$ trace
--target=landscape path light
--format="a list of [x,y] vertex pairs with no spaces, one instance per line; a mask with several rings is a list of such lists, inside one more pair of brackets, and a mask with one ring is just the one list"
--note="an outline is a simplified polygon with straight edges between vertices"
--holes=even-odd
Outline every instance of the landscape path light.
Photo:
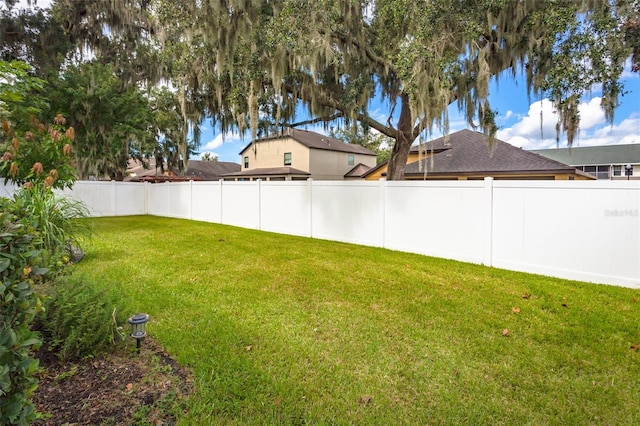
[[149,314],[139,313],[132,316],[128,319],[128,323],[131,324],[131,337],[135,339],[138,352],[140,351],[141,341],[146,337],[146,333],[145,326],[149,319]]

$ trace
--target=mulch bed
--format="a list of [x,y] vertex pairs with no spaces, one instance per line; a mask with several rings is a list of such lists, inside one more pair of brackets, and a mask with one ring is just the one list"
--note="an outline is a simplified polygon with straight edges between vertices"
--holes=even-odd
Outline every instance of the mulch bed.
[[120,347],[112,353],[79,362],[61,363],[55,354],[48,351],[43,347],[35,355],[40,361],[39,387],[31,398],[43,417],[35,425],[130,425],[134,423],[157,425],[173,425],[185,405],[185,400],[192,387],[192,381],[188,371],[179,365],[152,339],[146,338],[138,355],[135,350],[135,344]]

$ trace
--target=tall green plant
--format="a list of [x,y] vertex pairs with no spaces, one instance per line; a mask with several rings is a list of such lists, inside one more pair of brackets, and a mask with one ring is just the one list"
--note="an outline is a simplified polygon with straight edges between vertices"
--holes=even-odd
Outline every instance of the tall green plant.
[[79,236],[86,234],[90,231],[87,221],[80,221],[76,219],[88,217],[89,212],[83,203],[57,193],[41,185],[23,188],[15,192],[13,199],[16,210],[26,217],[30,224],[41,239],[42,247],[52,254],[64,252],[69,249],[69,245],[80,246]]
[[39,362],[30,356],[30,350],[39,346],[41,342],[37,334],[28,328],[40,306],[40,301],[34,292],[34,283],[47,273],[49,269],[41,267],[43,259],[41,251],[37,250],[40,243],[34,230],[26,224],[21,222],[21,218],[9,212],[4,206],[8,201],[3,199],[0,211],[0,277],[2,281],[0,285],[0,424],[17,425],[28,425],[37,415],[29,398],[37,386],[37,380],[34,376]]

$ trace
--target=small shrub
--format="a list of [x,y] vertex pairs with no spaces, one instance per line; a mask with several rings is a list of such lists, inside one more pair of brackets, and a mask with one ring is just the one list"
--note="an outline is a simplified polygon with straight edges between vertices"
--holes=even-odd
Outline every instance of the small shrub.
[[59,280],[46,304],[45,314],[42,320],[45,332],[45,337],[51,349],[57,351],[60,358],[65,361],[90,357],[106,351],[113,344],[124,337],[122,330],[118,325],[118,299],[114,294],[108,291],[99,289],[89,278],[82,276],[68,276]]

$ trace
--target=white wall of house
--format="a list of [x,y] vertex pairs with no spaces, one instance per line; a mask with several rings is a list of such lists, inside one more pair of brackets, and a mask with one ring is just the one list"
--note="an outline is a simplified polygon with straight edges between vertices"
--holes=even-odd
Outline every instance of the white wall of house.
[[195,182],[154,184],[78,181],[69,195],[85,202],[94,216],[145,214],[192,219],[301,236],[320,238],[386,248],[571,279],[640,288],[640,181],[494,181],[489,178],[484,181],[421,182],[351,181],[256,182]]
[[[310,167],[309,171],[315,180],[343,180],[346,173],[359,163],[362,163],[371,167],[376,166],[376,157],[371,155],[367,155],[335,151],[331,151],[318,149],[310,149]],[[349,156],[353,156],[353,164],[349,164]]]
[[[287,138],[283,139],[258,141],[255,151],[253,145],[250,146],[241,153],[241,160],[242,170],[250,170],[260,168],[284,167],[284,154],[290,152],[292,155],[292,164],[289,166],[304,171],[309,171],[310,158],[309,149],[292,138]],[[244,157],[249,156],[249,168],[244,168]]]
[[[285,153],[291,153],[291,162],[290,167],[311,173],[315,180],[342,180],[346,173],[360,162],[373,168],[376,164],[376,156],[319,149],[310,149],[292,138],[258,141],[255,152],[252,144],[241,153],[242,171],[264,168],[285,167],[284,160]],[[349,156],[353,156],[353,164],[349,164]],[[248,157],[248,167],[245,168],[245,157]]]

